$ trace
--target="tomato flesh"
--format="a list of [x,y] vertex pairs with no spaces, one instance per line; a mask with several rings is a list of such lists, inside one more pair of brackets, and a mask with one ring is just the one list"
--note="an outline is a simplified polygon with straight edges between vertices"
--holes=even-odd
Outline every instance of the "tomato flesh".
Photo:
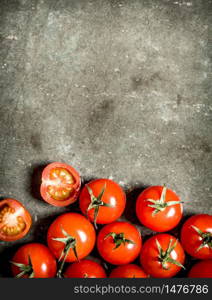
[[78,196],[81,185],[81,180],[80,176],[76,170],[71,166],[64,163],[57,162],[53,162],[45,167],[42,173],[42,181],[40,189],[41,195],[46,202],[55,206],[66,206],[76,201]]
[[23,218],[24,217],[18,216],[15,213],[15,209],[6,205],[0,210],[0,224],[5,224],[1,226],[1,230],[3,234],[9,236],[13,236],[23,232],[26,227],[26,224]]
[[14,241],[19,239],[25,236],[29,230],[32,222],[31,217],[29,213],[23,205],[18,201],[14,199],[6,199],[0,202],[0,240],[7,241]]
[[52,198],[59,201],[63,200],[68,199],[73,191],[73,185],[75,181],[71,173],[67,170],[63,168],[55,168],[50,171],[49,182],[50,183],[47,187],[47,191]]

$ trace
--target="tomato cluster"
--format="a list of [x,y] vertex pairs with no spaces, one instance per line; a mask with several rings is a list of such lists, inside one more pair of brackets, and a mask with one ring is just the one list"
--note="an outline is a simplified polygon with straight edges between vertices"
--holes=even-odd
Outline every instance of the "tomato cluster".
[[[151,186],[143,191],[136,200],[136,208],[135,213],[141,224],[154,231],[152,236],[143,242],[140,230],[134,225],[129,222],[117,220],[123,215],[127,201],[125,192],[116,182],[103,178],[90,181],[81,190],[81,179],[79,173],[72,167],[66,164],[54,162],[48,165],[43,169],[40,191],[42,198],[48,203],[55,206],[67,206],[79,199],[79,206],[81,213],[71,212],[64,213],[56,218],[47,230],[47,246],[39,243],[28,243],[19,248],[11,259],[11,269],[13,276],[27,278],[46,278],[50,277],[81,278],[103,278],[108,277],[143,278],[152,277],[161,278],[174,277],[181,269],[185,269],[185,262],[186,254],[194,259],[199,259],[188,272],[188,277],[212,277],[212,215],[202,214],[191,216],[182,226],[180,240],[168,232],[177,226],[183,217],[183,207],[182,202],[176,193],[164,186]],[[32,218],[26,208],[18,201],[14,199],[6,199],[0,202],[0,240],[8,242],[19,240],[29,232],[32,224]],[[95,245],[103,263],[86,258],[92,251]],[[104,268],[108,264],[113,267],[110,273]]]

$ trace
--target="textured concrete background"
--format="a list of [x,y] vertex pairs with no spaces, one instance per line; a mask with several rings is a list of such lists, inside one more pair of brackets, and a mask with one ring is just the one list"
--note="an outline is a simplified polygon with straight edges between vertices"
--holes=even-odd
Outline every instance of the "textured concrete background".
[[209,28],[212,24],[210,17],[212,1],[202,0],[179,1],[171,0],[109,0],[88,1],[76,0],[0,0],[0,90],[0,146],[0,194],[1,198],[12,197],[21,200],[28,208],[34,219],[34,226],[30,234],[24,239],[13,244],[1,243],[1,255],[0,272],[9,275],[8,270],[2,261],[11,256],[19,245],[28,241],[45,241],[46,229],[55,215],[73,208],[54,208],[39,199],[39,175],[43,166],[52,161],[61,161],[71,164],[81,173],[84,180],[101,177],[106,177],[116,180],[127,190],[136,190],[129,193],[128,207],[135,223],[136,219],[132,216],[133,206],[136,195],[146,186],[165,183],[177,192],[185,203],[185,214],[211,212],[212,190],[212,119],[211,80],[209,76],[211,69],[209,46]]

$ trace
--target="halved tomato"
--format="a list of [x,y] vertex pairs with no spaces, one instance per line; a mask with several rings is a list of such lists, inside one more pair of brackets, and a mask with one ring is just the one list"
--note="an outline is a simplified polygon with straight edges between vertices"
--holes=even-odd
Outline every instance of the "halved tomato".
[[50,204],[57,206],[66,206],[76,201],[78,196],[81,184],[80,174],[71,166],[64,163],[55,162],[50,164],[45,167],[42,173],[42,183],[40,189],[41,195],[44,200]]
[[8,198],[9,199],[5,199],[0,202],[0,240],[5,241],[15,241],[20,239],[24,237],[28,232],[30,228],[32,223],[32,219],[30,214],[24,206],[18,201],[17,200]]

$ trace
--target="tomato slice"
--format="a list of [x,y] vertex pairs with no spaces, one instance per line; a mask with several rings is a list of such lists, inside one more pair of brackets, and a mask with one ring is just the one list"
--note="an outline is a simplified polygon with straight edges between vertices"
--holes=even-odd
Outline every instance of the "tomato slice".
[[80,176],[76,170],[73,167],[63,163],[55,162],[46,166],[43,171],[42,176],[42,182],[40,190],[42,198],[48,203],[57,206],[66,206],[76,201],[80,190],[81,182]]
[[0,240],[5,241],[13,241],[18,240],[25,236],[28,232],[31,226],[32,222],[31,216],[30,214],[22,204],[18,201],[14,199],[6,199],[0,202]]

